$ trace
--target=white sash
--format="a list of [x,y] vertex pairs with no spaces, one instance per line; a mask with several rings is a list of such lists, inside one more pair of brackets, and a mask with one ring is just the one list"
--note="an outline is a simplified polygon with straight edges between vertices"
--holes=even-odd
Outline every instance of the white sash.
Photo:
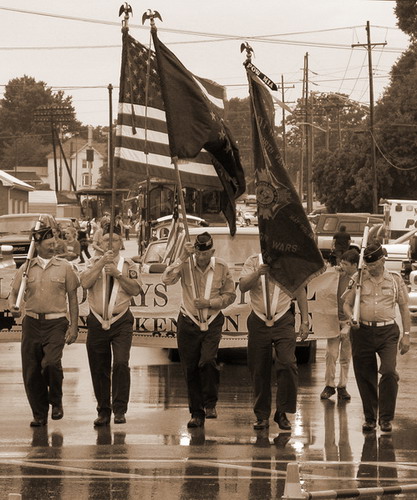
[[[219,311],[211,316],[208,320],[207,318],[209,309],[205,307],[202,311],[203,321],[205,322],[201,323],[186,309],[185,304],[182,304],[181,307],[184,313],[203,330],[202,325],[209,325],[218,315]],[[207,278],[205,286],[204,294],[203,299],[209,300],[210,298],[213,280],[214,276],[215,258],[213,255],[210,260],[209,269],[207,273]],[[196,263],[193,257],[193,263],[191,264],[191,258],[190,261],[190,266]],[[195,296],[195,289],[193,285],[193,292]]]
[[[108,305],[108,316],[107,320],[102,317],[92,309],[91,310],[96,317],[100,322],[104,330],[110,329],[111,324],[118,320],[126,311],[113,317],[113,312],[117,296],[119,289],[119,283],[117,279],[114,279],[113,286],[111,294]],[[102,300],[103,312],[105,309],[105,305],[107,297],[107,275],[104,268],[102,270]],[[117,265],[117,270],[121,273],[123,269],[124,259],[125,258],[121,257],[120,258]]]
[[[203,298],[207,300],[210,300],[210,298],[212,286],[214,274],[215,261],[215,257],[213,255],[210,260],[209,271],[208,269],[206,284]],[[206,308],[205,307],[202,311],[204,321],[207,322],[208,310],[210,309]]]
[[[265,313],[259,312],[260,311],[253,311],[265,322],[266,326],[271,326],[279,319],[280,315],[276,313],[279,297],[280,291],[279,287],[269,280],[268,285],[274,287],[273,292],[272,301],[270,305],[270,309],[273,314],[271,318],[268,318]],[[264,307],[265,312],[267,311],[267,302],[266,283],[267,275],[261,275],[261,282]],[[259,254],[259,265],[263,264],[262,254]]]

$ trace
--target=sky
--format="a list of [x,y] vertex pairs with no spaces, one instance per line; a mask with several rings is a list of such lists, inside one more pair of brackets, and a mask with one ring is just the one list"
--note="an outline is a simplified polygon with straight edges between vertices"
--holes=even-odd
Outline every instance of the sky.
[[[149,21],[142,25],[142,15],[149,9],[158,11],[164,22],[157,21],[159,37],[195,75],[211,79],[226,87],[227,98],[248,96],[247,81],[243,65],[245,54],[240,51],[241,44],[248,41],[254,52],[252,63],[272,80],[280,84],[283,77],[285,90],[284,99],[291,108],[301,96],[304,59],[308,52],[309,88],[317,92],[340,92],[359,102],[369,105],[368,53],[364,47],[352,48],[352,44],[367,44],[366,23],[370,21],[371,43],[376,44],[387,42],[386,46],[375,45],[372,51],[375,102],[389,83],[389,70],[408,45],[408,37],[396,27],[395,2],[386,0],[202,0],[148,0],[146,4],[130,1],[133,13],[129,23],[131,35],[145,45],[150,42]],[[36,0],[0,0],[0,98],[3,97],[5,86],[11,79],[27,75],[45,83],[54,90],[61,89],[72,98],[78,120],[85,124],[105,126],[109,124],[109,83],[115,87],[112,94],[113,112],[116,116],[121,56],[121,17],[118,16],[121,0]],[[275,95],[282,100],[280,89]]]

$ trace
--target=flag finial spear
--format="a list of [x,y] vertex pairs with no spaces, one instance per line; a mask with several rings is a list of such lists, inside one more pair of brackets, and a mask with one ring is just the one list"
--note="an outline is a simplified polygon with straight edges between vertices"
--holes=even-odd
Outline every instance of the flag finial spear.
[[142,24],[144,24],[147,19],[150,19],[151,29],[152,31],[156,31],[155,18],[158,18],[162,23],[162,18],[158,11],[153,11],[149,8],[142,16]]
[[133,14],[132,7],[126,2],[120,7],[119,12],[119,18],[124,12],[124,17],[122,21],[122,32],[127,32],[129,29],[128,24],[129,18],[129,14],[133,16]]
[[247,43],[249,42],[244,42],[246,43],[242,43],[240,48],[241,54],[245,49],[246,51],[246,60],[244,64],[245,65],[249,62],[250,62],[252,57],[252,53],[254,53],[253,48]]

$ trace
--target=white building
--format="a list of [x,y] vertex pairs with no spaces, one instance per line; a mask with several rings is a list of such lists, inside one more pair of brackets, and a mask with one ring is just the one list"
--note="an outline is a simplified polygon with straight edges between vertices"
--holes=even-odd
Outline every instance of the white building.
[[59,147],[57,147],[56,154],[56,168],[53,151],[47,156],[47,175],[41,178],[45,184],[49,184],[50,189],[62,192],[75,191],[88,188],[93,189],[98,187],[98,182],[101,174],[100,170],[107,161],[107,144],[93,142],[90,147],[87,142],[74,138],[67,141],[63,144],[63,148],[67,163],[64,159]]

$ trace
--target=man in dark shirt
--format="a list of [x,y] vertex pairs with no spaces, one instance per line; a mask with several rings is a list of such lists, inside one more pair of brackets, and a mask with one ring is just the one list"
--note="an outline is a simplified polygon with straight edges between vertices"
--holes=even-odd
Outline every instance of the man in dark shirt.
[[351,238],[350,234],[346,232],[346,226],[341,225],[338,232],[334,233],[332,244],[332,249],[336,257],[336,263],[339,264],[342,254],[348,250],[351,242]]

